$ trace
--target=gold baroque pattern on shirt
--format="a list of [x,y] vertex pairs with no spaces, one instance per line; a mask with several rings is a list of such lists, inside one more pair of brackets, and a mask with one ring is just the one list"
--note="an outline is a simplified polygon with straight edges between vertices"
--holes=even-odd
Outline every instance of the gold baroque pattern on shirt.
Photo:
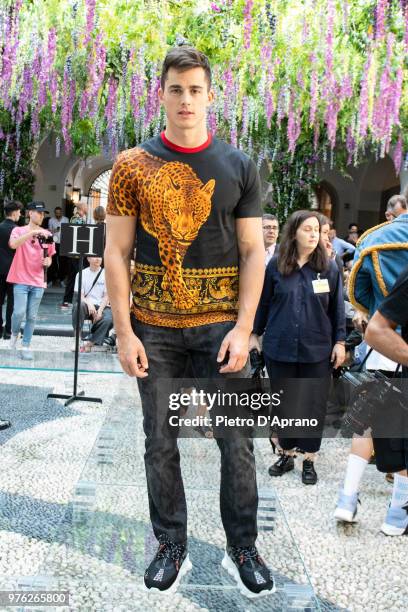
[[[184,282],[189,292],[194,296],[196,304],[184,312],[186,316],[203,313],[236,311],[238,304],[238,267],[227,267],[225,268],[189,269],[183,269],[182,273]],[[180,314],[180,310],[174,302],[172,295],[162,283],[166,270],[161,266],[151,266],[137,263],[132,281],[133,306],[161,313],[167,313]]]

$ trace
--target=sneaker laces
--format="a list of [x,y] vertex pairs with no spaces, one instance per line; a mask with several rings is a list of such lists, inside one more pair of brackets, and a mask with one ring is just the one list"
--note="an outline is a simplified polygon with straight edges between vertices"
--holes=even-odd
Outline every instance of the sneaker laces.
[[252,559],[256,560],[259,563],[263,565],[262,559],[261,559],[255,546],[246,547],[238,546],[231,546],[232,551],[234,555],[239,559],[241,565]]

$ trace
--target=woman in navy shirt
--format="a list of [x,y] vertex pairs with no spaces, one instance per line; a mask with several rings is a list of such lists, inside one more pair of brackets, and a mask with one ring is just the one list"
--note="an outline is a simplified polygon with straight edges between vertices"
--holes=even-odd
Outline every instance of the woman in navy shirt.
[[[287,407],[284,417],[318,419],[319,423],[316,428],[307,429],[307,437],[293,437],[297,433],[292,429],[290,438],[279,437],[279,443],[282,450],[279,459],[269,470],[270,476],[279,476],[294,469],[294,458],[296,450],[306,454],[303,463],[302,478],[303,484],[315,484],[317,480],[314,464],[315,455],[320,448],[332,367],[337,368],[343,363],[345,355],[345,313],[342,280],[336,263],[329,260],[324,245],[320,240],[320,214],[305,210],[298,210],[291,215],[284,228],[279,253],[268,263],[262,295],[255,319],[254,334],[251,338],[251,347],[259,345],[258,337],[264,333],[262,347],[270,379],[315,379],[315,381],[300,381],[295,384],[283,383],[285,391],[282,397],[283,410]],[[316,437],[310,437],[312,431]]]

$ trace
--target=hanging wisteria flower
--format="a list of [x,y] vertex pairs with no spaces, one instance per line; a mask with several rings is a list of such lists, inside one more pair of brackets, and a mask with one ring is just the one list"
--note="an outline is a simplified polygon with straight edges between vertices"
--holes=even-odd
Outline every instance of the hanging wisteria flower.
[[85,35],[83,43],[85,45],[87,45],[91,38],[91,35],[94,29],[95,13],[96,0],[85,0],[86,8],[86,20]]
[[244,11],[244,48],[249,49],[251,45],[251,41],[252,29],[253,25],[252,12],[254,1],[252,0],[245,0]]
[[384,38],[385,34],[385,22],[386,12],[388,5],[388,0],[377,0],[377,3],[375,11],[375,27],[376,39],[380,39]]
[[403,156],[403,152],[402,148],[403,144],[402,139],[402,134],[400,133],[397,143],[394,150],[393,159],[395,170],[397,176],[400,174],[401,170]]

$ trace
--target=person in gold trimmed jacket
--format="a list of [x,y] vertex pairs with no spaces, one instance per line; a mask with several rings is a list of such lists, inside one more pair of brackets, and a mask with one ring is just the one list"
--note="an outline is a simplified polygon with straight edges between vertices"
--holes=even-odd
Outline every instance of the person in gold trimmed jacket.
[[[368,320],[380,306],[393,287],[397,278],[408,263],[408,210],[406,198],[402,195],[396,195],[389,200],[387,206],[387,218],[391,220],[367,230],[357,242],[353,266],[349,280],[349,298],[356,310],[355,322],[360,331],[364,331]],[[392,474],[395,470],[387,462],[390,455],[390,441],[385,438],[372,438],[368,430],[362,438],[354,435],[348,460],[343,486],[340,492],[334,516],[338,521],[355,522],[360,484],[366,467],[371,458],[374,444],[377,466],[380,471],[387,472],[387,478],[393,479]],[[367,369],[380,369],[392,376],[396,366],[393,362],[374,352],[367,361]]]

